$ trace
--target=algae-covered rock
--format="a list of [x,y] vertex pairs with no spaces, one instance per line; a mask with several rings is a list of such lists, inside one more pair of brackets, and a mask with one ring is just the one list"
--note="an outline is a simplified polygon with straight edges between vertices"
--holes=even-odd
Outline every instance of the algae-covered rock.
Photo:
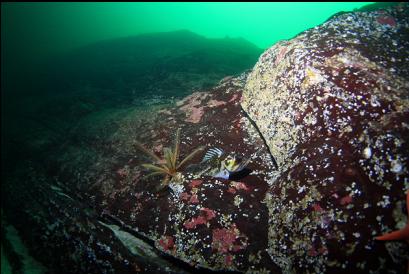
[[[8,212],[24,214],[24,218],[13,219],[28,241],[34,242],[44,238],[48,241],[30,247],[37,249],[37,258],[53,271],[60,271],[59,265],[76,265],[71,269],[67,269],[65,273],[87,272],[116,273],[142,272],[147,273],[209,273],[213,271],[265,271],[279,272],[279,268],[271,259],[267,251],[268,235],[268,210],[263,202],[274,167],[262,140],[245,116],[240,106],[240,98],[247,74],[236,77],[230,77],[223,80],[215,87],[209,90],[197,92],[174,104],[143,111],[131,110],[109,115],[96,116],[82,122],[76,133],[77,139],[90,140],[85,143],[87,149],[74,142],[67,142],[61,155],[55,156],[56,161],[54,175],[31,173],[17,177],[13,180],[25,182],[18,184],[9,184],[7,188]],[[180,178],[173,180],[168,189],[158,194],[155,190],[163,178],[159,177],[144,178],[149,172],[140,165],[150,160],[134,146],[135,139],[159,155],[163,149],[174,145],[175,133],[180,127],[180,157],[184,158],[197,147],[204,146],[208,149],[216,147],[251,160],[247,167],[252,172],[248,175],[226,180],[192,172],[188,168],[180,170]],[[205,152],[189,160],[187,167],[200,163]],[[32,194],[24,197],[18,195],[32,184]],[[49,178],[39,188],[30,181],[39,181],[43,176]],[[101,244],[109,250],[109,257],[98,249]],[[36,199],[41,201],[42,207],[31,207]],[[114,117],[116,126],[106,123]],[[82,215],[90,207],[93,214]],[[79,233],[79,237],[71,237],[70,232]],[[73,254],[68,257],[61,254]],[[25,226],[29,222],[32,226]]]
[[409,44],[408,31],[409,26],[407,6],[399,6],[393,9],[368,13],[360,12],[343,14],[319,26],[309,30],[288,41],[281,41],[263,53],[248,79],[242,101],[243,108],[256,123],[268,143],[270,150],[280,166],[284,167],[295,150],[297,145],[314,136],[337,136],[341,134],[347,140],[365,130],[369,122],[382,120],[380,118],[407,111],[409,79],[408,53]]
[[[404,227],[407,222],[405,193],[409,188],[408,162],[409,108],[409,41],[408,4],[400,4],[382,11],[344,13],[330,18],[325,24],[309,30],[288,41],[281,41],[264,53],[252,71],[235,77],[226,77],[213,88],[195,92],[177,102],[125,109],[118,112],[105,110],[80,121],[70,136],[53,155],[31,164],[32,168],[16,172],[2,190],[7,217],[21,235],[33,256],[53,273],[206,273],[229,271],[250,273],[403,273],[407,268],[408,244],[403,241],[377,242],[373,237]],[[219,179],[208,175],[199,168],[204,152],[190,159],[185,168],[180,169],[165,191],[155,192],[162,177],[143,177],[150,173],[141,166],[149,160],[135,146],[135,140],[159,155],[167,147],[173,147],[177,130],[180,129],[180,156],[181,160],[199,146],[216,147],[250,160],[247,173],[227,179]]]
[[376,242],[373,237],[402,227],[406,221],[404,210],[405,193],[409,188],[409,147],[407,141],[409,125],[409,11],[407,3],[385,10],[347,13],[334,17],[322,25],[306,31],[289,41],[281,41],[263,53],[247,80],[242,99],[242,107],[258,127],[279,167],[280,177],[273,182],[266,199],[269,212],[269,255],[286,273],[310,271],[317,273],[339,271],[367,272],[403,271],[408,257],[407,244],[403,242]]
[[[240,98],[247,74],[238,77],[225,79],[217,86],[210,90],[194,93],[174,105],[164,108],[155,114],[150,123],[135,123],[136,119],[129,119],[129,123],[123,122],[116,135],[123,136],[123,142],[114,142],[113,150],[117,156],[134,151],[134,155],[128,160],[119,162],[115,171],[99,183],[92,185],[84,182],[85,187],[90,187],[85,193],[95,200],[95,206],[99,212],[119,219],[125,224],[137,230],[151,240],[157,249],[170,256],[202,271],[222,271],[226,270],[243,272],[264,269],[276,272],[279,268],[270,258],[267,252],[268,211],[263,201],[274,166],[262,141],[257,132],[251,126],[240,106]],[[219,179],[203,174],[200,168],[193,169],[189,168],[180,170],[180,177],[163,192],[155,193],[154,189],[160,181],[160,177],[147,179],[141,178],[148,173],[139,165],[147,161],[144,155],[132,148],[132,143],[135,138],[159,155],[163,147],[172,146],[177,127],[180,128],[180,152],[182,158],[199,146],[205,146],[206,150],[189,161],[187,167],[199,164],[207,149],[216,147],[243,157],[250,157],[251,161],[248,167],[252,172],[248,175],[229,180]],[[102,176],[94,173],[91,177]],[[191,170],[199,170],[198,174]]]

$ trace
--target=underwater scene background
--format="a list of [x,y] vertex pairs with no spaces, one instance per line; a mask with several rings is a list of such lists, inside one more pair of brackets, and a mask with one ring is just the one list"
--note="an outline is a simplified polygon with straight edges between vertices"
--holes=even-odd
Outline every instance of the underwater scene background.
[[1,273],[391,273],[407,273],[409,269],[409,173],[409,5],[405,3],[99,3],[10,3],[1,3]]

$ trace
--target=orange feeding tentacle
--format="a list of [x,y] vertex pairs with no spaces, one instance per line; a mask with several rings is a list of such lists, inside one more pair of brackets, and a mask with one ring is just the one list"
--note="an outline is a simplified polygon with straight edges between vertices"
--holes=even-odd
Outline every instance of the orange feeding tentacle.
[[399,230],[384,234],[384,235],[376,237],[376,238],[374,239],[383,241],[396,240],[406,240],[409,244],[409,192],[408,190],[406,198],[407,206],[408,218],[408,222],[404,229]]

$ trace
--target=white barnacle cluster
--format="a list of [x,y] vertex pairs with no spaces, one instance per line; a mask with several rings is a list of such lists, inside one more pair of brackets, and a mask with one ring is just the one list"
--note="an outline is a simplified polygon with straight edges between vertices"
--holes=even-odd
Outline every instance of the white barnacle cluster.
[[398,174],[402,172],[403,168],[403,166],[400,160],[399,159],[395,159],[391,161],[391,172]]
[[383,207],[383,208],[387,207],[390,203],[390,197],[386,195],[383,195],[382,198],[382,200],[378,202],[377,201],[377,206]]
[[350,192],[349,193],[349,196],[354,197],[352,196],[357,196],[361,195],[361,191],[359,190],[356,182],[352,182],[351,185],[346,187],[346,191]]
[[242,197],[238,195],[237,194],[234,198],[234,204],[236,207],[240,207],[240,204],[244,201],[243,197]]
[[399,181],[403,179],[403,181],[408,180],[408,170],[404,163],[406,162],[408,156],[401,153],[401,149],[403,141],[399,135],[388,133],[376,136],[373,136],[366,131],[364,133],[365,137],[360,139],[367,144],[362,151],[362,158],[359,162],[364,170],[366,171],[370,179],[378,184],[390,189],[391,184],[389,180]]
[[372,150],[370,146],[368,146],[364,148],[362,154],[362,156],[366,159],[370,159],[372,155]]

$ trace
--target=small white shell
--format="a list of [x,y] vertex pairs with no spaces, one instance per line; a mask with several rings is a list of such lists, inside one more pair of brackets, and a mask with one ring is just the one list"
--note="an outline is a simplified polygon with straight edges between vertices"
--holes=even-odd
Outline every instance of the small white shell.
[[400,173],[402,170],[402,165],[399,160],[393,160],[391,163],[391,171],[394,173]]
[[366,147],[363,151],[363,157],[367,159],[369,159],[372,155],[372,151],[370,147]]

